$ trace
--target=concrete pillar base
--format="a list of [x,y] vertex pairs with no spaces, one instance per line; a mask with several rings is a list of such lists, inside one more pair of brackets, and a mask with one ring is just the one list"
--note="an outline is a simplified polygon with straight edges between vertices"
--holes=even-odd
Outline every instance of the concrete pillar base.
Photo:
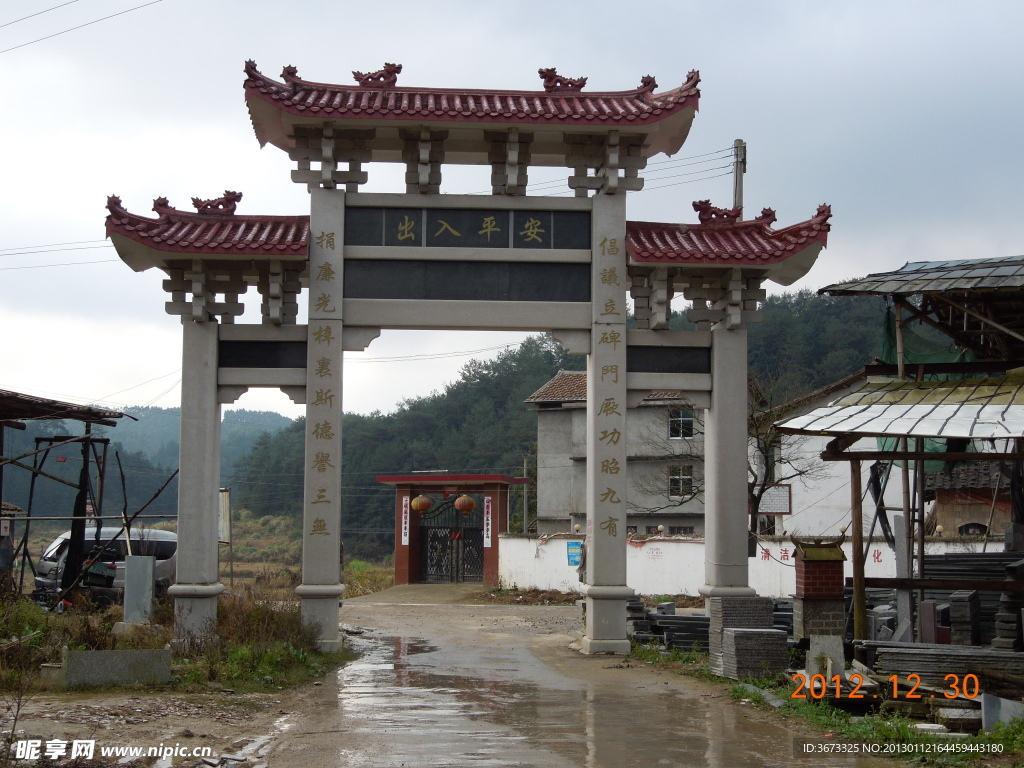
[[631,650],[631,644],[629,640],[595,640],[585,636],[581,639],[581,652],[587,654],[608,654],[627,655]]
[[626,599],[634,594],[634,590],[626,586],[587,586],[585,590],[586,598],[586,618],[585,633],[581,643],[581,650],[585,653],[609,653],[626,654],[632,649],[626,633]]
[[343,584],[327,585],[304,585],[297,586],[295,592],[301,599],[301,615],[303,622],[316,624],[319,628],[319,646],[322,651],[337,651],[341,644],[339,631],[341,598],[345,588]]
[[205,641],[216,637],[217,596],[225,590],[224,586],[220,582],[212,584],[173,584],[167,592],[175,601],[175,639],[181,642]]

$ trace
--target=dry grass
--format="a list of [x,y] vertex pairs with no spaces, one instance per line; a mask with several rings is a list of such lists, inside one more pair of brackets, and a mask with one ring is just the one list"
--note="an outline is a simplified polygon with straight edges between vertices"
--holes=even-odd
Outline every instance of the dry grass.
[[575,592],[564,592],[553,590],[546,590],[532,589],[530,590],[500,590],[475,592],[468,595],[464,598],[464,602],[471,602],[495,604],[544,605],[574,605],[577,600],[582,599],[582,595]]
[[[294,591],[301,582],[301,571],[299,567],[281,563],[234,563],[234,588],[230,587],[229,565],[222,563],[220,578],[233,594],[248,596],[255,599],[285,602],[298,600]],[[345,564],[343,582],[346,588],[344,597],[351,598],[384,590],[394,585],[394,572],[391,564],[373,563],[353,559]]]
[[705,608],[705,598],[701,596],[679,595],[664,595],[660,596],[642,596],[646,606],[653,607],[660,603],[667,602],[674,602],[677,608],[697,608],[701,609]]

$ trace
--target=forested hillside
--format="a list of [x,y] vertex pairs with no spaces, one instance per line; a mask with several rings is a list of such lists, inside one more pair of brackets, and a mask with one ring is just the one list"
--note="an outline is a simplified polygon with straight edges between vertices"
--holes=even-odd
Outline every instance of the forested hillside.
[[[489,361],[472,361],[464,366],[458,379],[441,392],[403,402],[393,414],[345,415],[343,419],[343,525],[347,553],[356,556],[378,557],[390,553],[393,546],[394,489],[375,483],[375,476],[427,470],[447,470],[453,473],[501,473],[521,476],[525,456],[535,461],[536,419],[523,401],[560,369],[582,369],[585,358],[567,356],[557,343],[537,336]],[[301,516],[304,424],[301,418],[276,435],[262,437],[231,479],[236,506],[248,508],[256,515]]]
[[[120,419],[115,427],[94,426],[93,435],[110,440],[103,501],[105,514],[119,515],[125,506],[118,461],[124,473],[128,512],[132,513],[149,499],[178,466],[179,430],[179,408],[129,407],[123,411],[133,417]],[[15,467],[5,469],[3,500],[28,511],[31,496],[31,511],[35,517],[71,515],[77,490],[51,479],[39,478],[32,489],[30,473]],[[231,477],[236,461],[249,453],[262,433],[277,431],[291,424],[291,420],[277,413],[236,410],[225,412],[222,425],[222,477]],[[36,438],[55,435],[81,435],[82,424],[72,421],[28,421],[26,431],[6,430],[5,455],[16,456],[37,450]],[[56,477],[77,484],[82,463],[80,444],[73,444],[37,456],[36,461],[45,463],[39,468]],[[175,479],[145,514],[175,516],[177,505],[177,483]],[[94,493],[99,490],[94,462],[92,468]],[[54,522],[46,528],[67,528],[65,523]],[[23,461],[31,466],[32,457]]]
[[[375,476],[429,470],[447,470],[452,473],[522,473],[524,457],[535,470],[536,417],[522,401],[561,369],[582,370],[585,358],[566,355],[559,345],[547,337],[535,337],[489,361],[470,361],[443,391],[402,402],[393,413],[343,416],[343,520],[347,553],[365,557],[386,556],[393,548],[393,489],[375,483]],[[875,298],[832,298],[801,292],[770,297],[763,306],[763,322],[749,326],[749,363],[753,377],[771,381],[775,391],[794,396],[843,377],[871,361],[879,352],[885,303]],[[235,509],[249,508],[254,516],[301,518],[304,424],[270,412],[227,411],[223,427],[222,483],[233,487]],[[178,464],[178,409],[131,408],[138,421],[126,420],[106,432],[120,452],[127,478],[130,511],[143,503]],[[38,483],[35,511],[69,511],[74,491],[48,481]],[[45,431],[66,432],[70,425],[38,423],[22,434],[8,429],[11,452],[29,451],[34,436]],[[26,472],[7,470],[5,500],[23,506],[27,503],[28,481]],[[56,473],[76,481],[80,458],[78,450],[65,449],[67,462],[48,464]],[[108,510],[120,511],[122,503],[116,464],[112,458],[107,491]],[[176,481],[152,511],[173,513],[176,506]],[[685,319],[676,316],[673,327],[686,327]]]
[[[374,483],[375,476],[427,470],[447,470],[453,473],[522,473],[524,455],[535,464],[536,417],[523,401],[560,369],[582,370],[585,358],[567,355],[553,340],[538,336],[488,362],[472,361],[444,391],[404,402],[393,413],[343,416],[343,524],[347,553],[371,558],[392,552],[394,502],[393,489]],[[764,322],[750,326],[750,367],[754,377],[768,377],[793,395],[811,390],[856,371],[878,354],[885,303],[874,299],[820,297],[808,291],[769,298],[764,307]],[[263,436],[230,479],[237,506],[249,508],[256,515],[301,516],[304,422],[298,420],[277,434]],[[673,325],[686,325],[681,317]]]

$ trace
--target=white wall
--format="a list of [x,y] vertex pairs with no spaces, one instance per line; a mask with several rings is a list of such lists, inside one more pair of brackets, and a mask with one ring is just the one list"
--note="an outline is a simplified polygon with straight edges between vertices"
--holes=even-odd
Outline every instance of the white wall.
[[[704,541],[673,538],[651,538],[638,547],[627,543],[627,582],[637,593],[647,595],[685,594],[696,595],[704,582]],[[568,565],[566,542],[583,540],[576,535],[546,539],[502,534],[500,549],[499,577],[502,588],[545,589],[577,592],[580,588],[575,566]],[[795,590],[795,567],[792,543],[781,539],[770,539],[759,545],[770,553],[766,560],[760,550],[757,557],[749,560],[750,582],[760,596],[789,597]],[[895,577],[895,554],[880,538],[869,543],[865,574],[869,577]],[[964,550],[964,542],[958,539],[928,542],[926,550],[929,554]],[[852,577],[852,564],[848,559],[845,565],[846,577]],[[847,557],[851,558],[851,544],[848,540],[843,546]]]

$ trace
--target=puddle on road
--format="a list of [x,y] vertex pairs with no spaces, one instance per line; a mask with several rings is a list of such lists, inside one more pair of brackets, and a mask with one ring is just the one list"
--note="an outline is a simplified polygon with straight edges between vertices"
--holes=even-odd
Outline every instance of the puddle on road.
[[[707,766],[711,767],[823,765],[820,758],[794,758],[792,735],[783,729],[745,718],[743,710],[724,698],[686,696],[654,679],[643,689],[628,688],[606,680],[581,680],[565,677],[531,656],[533,671],[509,665],[509,654],[488,654],[462,647],[465,658],[459,663],[460,647],[442,648],[396,638],[365,636],[352,643],[362,658],[338,671],[338,744],[343,746],[335,753],[341,765],[368,768],[459,766],[627,768],[634,766]],[[828,765],[869,767],[880,761],[830,759]],[[546,674],[547,683],[522,682]],[[501,668],[484,663],[485,659],[501,660]]]

